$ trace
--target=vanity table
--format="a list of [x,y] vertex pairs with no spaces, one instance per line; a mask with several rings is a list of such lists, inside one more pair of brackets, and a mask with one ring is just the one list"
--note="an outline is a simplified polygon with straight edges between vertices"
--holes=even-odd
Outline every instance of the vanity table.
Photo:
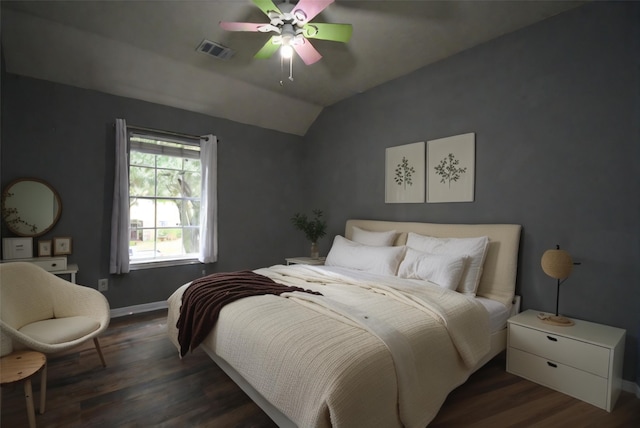
[[69,275],[71,283],[76,283],[76,275],[79,269],[77,264],[67,264],[67,256],[39,257],[32,257],[33,251],[31,238],[42,236],[51,230],[59,220],[62,210],[62,204],[60,196],[52,186],[43,180],[35,178],[19,178],[9,183],[2,192],[2,218],[10,232],[29,241],[29,244],[22,244],[27,248],[19,248],[25,252],[11,250],[5,247],[3,237],[3,258],[0,262],[27,262],[35,264],[56,275]]
[[76,284],[76,275],[79,270],[78,264],[72,263],[67,263],[66,257],[38,257],[36,258],[31,258],[7,260],[0,261],[1,263],[18,262],[26,262],[35,264],[50,272],[51,273],[59,276],[64,275],[70,275],[70,282]]

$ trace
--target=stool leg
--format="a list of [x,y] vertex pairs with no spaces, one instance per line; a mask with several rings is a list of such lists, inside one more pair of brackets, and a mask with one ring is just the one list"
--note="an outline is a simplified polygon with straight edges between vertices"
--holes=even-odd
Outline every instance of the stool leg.
[[45,363],[45,364],[42,371],[41,380],[40,402],[40,408],[39,410],[40,414],[44,414],[45,410],[46,397],[46,393],[47,371],[47,363]]
[[29,428],[36,428],[35,417],[35,413],[32,392],[32,387],[30,378],[24,381],[24,387],[26,403],[29,423]]

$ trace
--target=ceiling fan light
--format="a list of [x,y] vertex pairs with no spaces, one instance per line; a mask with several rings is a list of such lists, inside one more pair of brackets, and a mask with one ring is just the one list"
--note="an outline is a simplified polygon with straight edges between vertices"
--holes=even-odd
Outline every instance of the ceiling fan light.
[[282,45],[280,49],[280,53],[282,58],[287,59],[291,58],[293,55],[293,50],[292,46],[288,45]]

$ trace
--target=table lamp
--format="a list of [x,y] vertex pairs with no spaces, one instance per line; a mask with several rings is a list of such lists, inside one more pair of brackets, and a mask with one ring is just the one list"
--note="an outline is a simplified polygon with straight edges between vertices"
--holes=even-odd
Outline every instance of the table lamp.
[[572,271],[574,263],[569,253],[563,250],[557,245],[555,249],[545,251],[541,259],[541,266],[544,272],[549,276],[557,280],[556,309],[555,316],[550,316],[542,320],[544,323],[560,326],[568,326],[575,325],[573,321],[563,316],[559,316],[558,310],[559,304],[559,295],[560,285],[568,278]]

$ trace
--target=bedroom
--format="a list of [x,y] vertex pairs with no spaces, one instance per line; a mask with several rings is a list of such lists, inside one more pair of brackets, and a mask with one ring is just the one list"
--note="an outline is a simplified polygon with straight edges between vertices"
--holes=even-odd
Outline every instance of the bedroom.
[[[207,273],[270,265],[307,251],[307,244],[288,222],[292,213],[321,206],[329,216],[329,236],[342,233],[346,218],[373,218],[403,221],[460,222],[511,222],[523,225],[517,288],[525,307],[553,311],[555,289],[539,266],[541,252],[559,243],[582,263],[563,288],[562,309],[567,315],[627,329],[623,378],[637,389],[640,291],[637,286],[640,252],[639,164],[640,154],[638,51],[639,35],[638,3],[591,3],[489,42],[326,108],[304,137],[259,128],[183,110],[11,74],[2,68],[2,183],[21,176],[38,176],[52,183],[63,197],[64,212],[54,234],[74,236],[73,261],[81,266],[77,282],[89,285],[108,275],[109,221],[111,206],[111,126],[115,117],[125,117],[132,123],[192,133],[214,132],[221,138],[220,189],[220,257],[218,263],[206,267]],[[476,132],[476,190],[474,203],[450,204],[385,204],[382,174],[386,147],[458,134]],[[124,277],[111,277],[107,296],[113,309],[165,300],[177,285],[201,274],[202,267],[191,266],[134,272]],[[330,238],[320,242],[323,255],[329,250]],[[262,206],[266,214],[255,216],[254,206]]]

